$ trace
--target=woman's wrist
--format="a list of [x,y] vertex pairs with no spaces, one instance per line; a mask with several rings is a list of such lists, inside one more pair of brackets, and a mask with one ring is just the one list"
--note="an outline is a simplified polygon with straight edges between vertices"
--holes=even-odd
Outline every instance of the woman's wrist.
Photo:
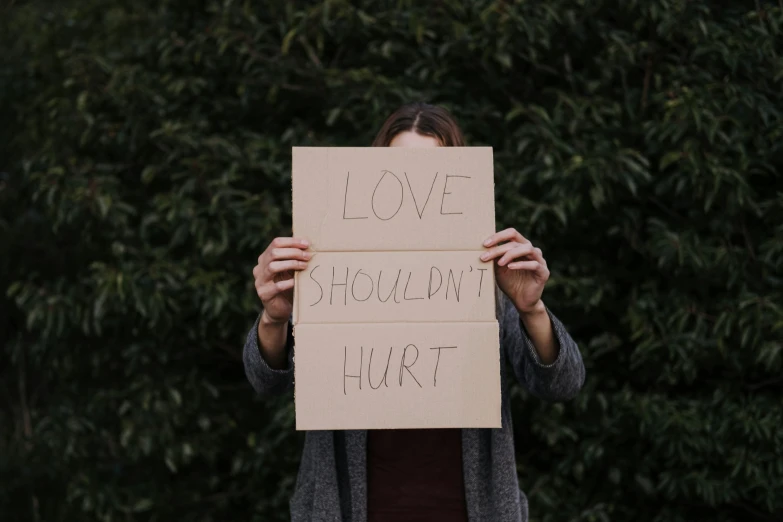
[[542,300],[538,299],[534,305],[528,305],[526,306],[518,304],[515,301],[514,303],[521,317],[524,319],[524,317],[530,317],[539,316],[546,313],[546,308]]
[[286,364],[286,352],[285,347],[288,333],[287,326],[288,321],[274,321],[263,309],[258,325],[257,333],[258,335],[258,347],[261,355],[269,367],[279,370],[284,369]]
[[551,322],[544,303],[540,299],[535,305],[527,307],[521,307],[517,306],[521,322],[524,327],[541,363],[545,365],[552,364],[557,358],[559,350],[554,334]]
[[272,326],[270,327],[279,326],[286,326],[288,322],[288,317],[284,320],[277,320],[270,317],[265,309],[262,312],[260,320],[260,324],[264,326]]

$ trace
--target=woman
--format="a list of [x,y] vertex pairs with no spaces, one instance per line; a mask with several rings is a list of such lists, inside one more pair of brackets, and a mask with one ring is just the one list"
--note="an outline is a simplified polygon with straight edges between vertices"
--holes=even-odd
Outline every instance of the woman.
[[[496,263],[496,281],[500,291],[497,306],[501,343],[502,429],[441,429],[344,431],[308,431],[291,507],[292,520],[322,521],[527,521],[527,499],[518,486],[510,413],[508,372],[535,396],[551,401],[571,399],[581,389],[585,373],[578,347],[540,298],[550,273],[541,251],[514,229],[507,229],[486,238],[482,259]],[[253,271],[255,286],[264,309],[248,335],[244,350],[246,375],[259,394],[279,393],[293,388],[293,340],[289,320],[293,304],[294,271],[305,269],[312,255],[304,238],[276,238],[261,255]],[[424,147],[464,146],[463,135],[448,111],[424,103],[402,106],[385,121],[372,146]]]

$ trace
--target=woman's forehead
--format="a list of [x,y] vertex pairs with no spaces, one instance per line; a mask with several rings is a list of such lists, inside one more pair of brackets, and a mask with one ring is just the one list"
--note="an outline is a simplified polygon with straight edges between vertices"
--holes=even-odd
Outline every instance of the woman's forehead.
[[395,136],[391,141],[389,145],[391,147],[416,147],[420,148],[435,147],[439,147],[440,144],[437,138],[420,134],[414,131],[403,131]]

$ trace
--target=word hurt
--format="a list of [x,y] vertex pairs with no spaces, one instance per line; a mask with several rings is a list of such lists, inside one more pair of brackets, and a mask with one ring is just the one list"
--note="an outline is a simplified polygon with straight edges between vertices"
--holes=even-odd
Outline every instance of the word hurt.
[[[413,344],[408,344],[400,350],[396,350],[399,355],[399,364],[397,364],[397,357],[393,346],[389,348],[388,355],[385,359],[385,367],[383,355],[376,357],[376,365],[372,364],[376,348],[370,348],[365,372],[365,349],[362,345],[359,349],[358,366],[358,374],[349,374],[348,347],[344,349],[343,395],[347,395],[347,379],[358,379],[358,390],[376,390],[384,386],[389,389],[389,369],[393,369],[391,383],[392,387],[403,387],[405,381],[410,386],[424,387],[412,370],[419,360],[420,354],[419,348]],[[433,388],[437,386],[437,376],[442,350],[456,350],[458,346],[436,346],[424,351],[430,353],[430,359],[435,359],[434,368],[431,372]],[[419,377],[423,379],[422,375],[426,374],[427,370],[422,368],[421,362],[417,371],[420,371]],[[351,349],[352,359],[351,365],[355,365],[355,349]],[[392,366],[392,356],[396,365]],[[382,368],[382,372],[376,368]],[[362,387],[364,380],[366,385]],[[397,372],[393,371],[396,366]]]

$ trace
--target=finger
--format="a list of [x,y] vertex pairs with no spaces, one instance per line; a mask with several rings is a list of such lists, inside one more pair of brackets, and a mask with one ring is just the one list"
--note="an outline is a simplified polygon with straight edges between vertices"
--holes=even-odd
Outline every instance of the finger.
[[[265,288],[268,291],[274,290],[275,292],[285,290],[293,286],[295,279],[292,272],[286,272],[284,276],[279,276],[273,279],[265,281],[256,281],[255,286],[258,292]],[[267,288],[275,285],[274,289]]]
[[524,244],[512,243],[516,246],[513,248],[508,250],[498,261],[498,266],[504,266],[510,262],[521,257],[526,256],[531,254],[533,250],[532,244],[528,243]]
[[486,239],[483,244],[486,247],[490,247],[504,241],[516,241],[520,243],[527,242],[527,239],[522,236],[515,228],[508,228],[507,229],[497,232]]
[[512,262],[508,264],[508,268],[514,270],[519,270],[534,271],[539,270],[542,266],[540,262],[535,260],[528,260],[524,261],[518,261]]
[[277,237],[270,243],[270,247],[275,248],[307,248],[311,245],[308,240],[302,238],[284,237]]
[[295,284],[295,280],[292,276],[291,278],[278,281],[274,282],[275,289],[279,292],[283,292],[289,290],[293,288]]
[[270,250],[271,260],[277,260],[296,259],[306,261],[310,259],[313,255],[313,253],[299,248],[274,248]]
[[307,266],[307,262],[296,260],[285,260],[281,261],[274,261],[270,262],[267,266],[267,274],[276,274],[290,270],[304,270]]
[[291,278],[274,282],[272,281],[265,283],[256,287],[257,291],[257,294],[262,301],[266,301],[285,291],[294,288],[294,279]]
[[480,257],[482,261],[488,261],[496,258],[504,254],[508,251],[514,248],[520,244],[512,241],[501,245],[496,246],[484,252]]
[[532,258],[545,266],[546,266],[546,261],[543,256],[542,250],[539,248],[533,248],[532,252],[530,254]]

